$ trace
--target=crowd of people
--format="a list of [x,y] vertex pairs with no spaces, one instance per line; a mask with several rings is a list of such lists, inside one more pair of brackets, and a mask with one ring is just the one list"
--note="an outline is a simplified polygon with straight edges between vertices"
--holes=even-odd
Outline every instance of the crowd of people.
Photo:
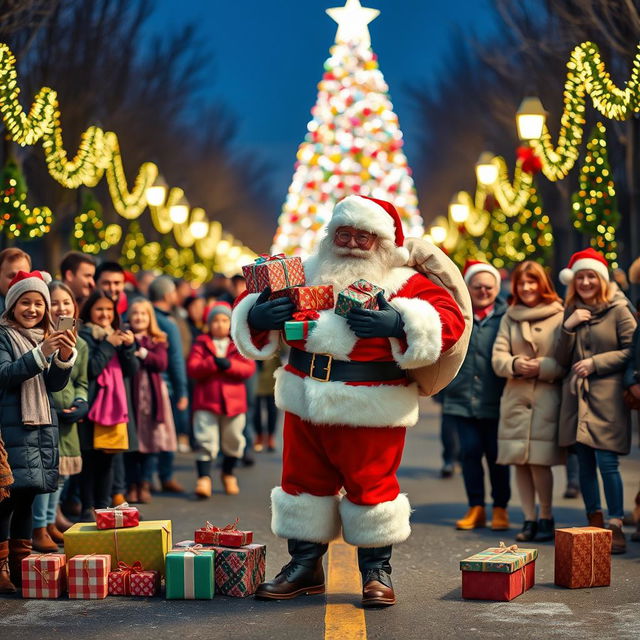
[[[574,254],[559,276],[566,289],[563,302],[546,270],[534,261],[521,262],[512,272],[508,302],[499,296],[502,282],[500,273],[492,265],[476,261],[467,263],[464,274],[473,307],[473,328],[468,352],[458,376],[440,395],[442,406],[443,477],[452,477],[455,460],[460,462],[470,509],[456,524],[458,529],[467,530],[487,526],[483,458],[489,471],[492,506],[491,529],[509,529],[510,469],[513,465],[524,521],[516,541],[550,541],[554,536],[552,466],[567,464],[567,498],[582,494],[589,526],[605,527],[598,472],[602,483],[608,511],[608,526],[612,531],[612,553],[625,553],[623,486],[618,459],[631,451],[632,411],[640,407],[640,342],[635,308],[616,283],[610,280],[610,268],[603,256],[591,248]],[[640,501],[637,496],[632,521],[640,522]],[[640,542],[640,524],[631,539]]]
[[[217,276],[204,288],[193,288],[189,282],[146,271],[127,273],[117,262],[97,262],[90,255],[70,251],[60,263],[57,281],[44,271],[34,270],[30,256],[17,247],[0,251],[0,535],[0,593],[13,593],[20,584],[20,561],[32,550],[55,553],[72,521],[94,522],[95,510],[128,503],[149,503],[154,492],[187,493],[173,476],[175,451],[195,451],[195,496],[208,499],[217,486],[231,496],[240,492],[235,470],[238,464],[249,466],[255,462],[253,451],[276,451],[275,433],[278,417],[273,396],[273,372],[279,364],[278,356],[259,365],[241,356],[230,338],[231,304],[245,288],[244,278]],[[221,470],[219,486],[214,479],[219,453]]]

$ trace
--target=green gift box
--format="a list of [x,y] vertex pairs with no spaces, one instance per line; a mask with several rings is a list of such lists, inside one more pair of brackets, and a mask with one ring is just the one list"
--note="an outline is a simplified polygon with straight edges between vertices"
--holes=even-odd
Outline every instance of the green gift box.
[[464,571],[489,572],[512,573],[533,561],[537,558],[538,554],[537,549],[525,549],[517,547],[515,549],[504,546],[496,548],[489,548],[465,559],[460,562],[460,569]]
[[373,310],[378,310],[377,297],[378,293],[385,293],[383,289],[363,279],[360,279],[347,287],[338,294],[335,308],[335,313],[346,318],[349,312],[353,308],[359,308]]
[[215,551],[199,549],[174,549],[166,555],[166,599],[198,599],[205,600],[214,598],[215,586],[214,561]]
[[129,528],[101,530],[96,527],[95,523],[76,523],[64,533],[64,550],[68,560],[77,555],[106,554],[111,555],[111,570],[115,571],[120,561],[133,565],[138,560],[146,570],[156,570],[164,577],[165,565],[165,556],[172,546],[171,520],[163,520],[159,521],[142,521],[138,526]]
[[285,333],[285,338],[288,340],[306,340],[308,336],[317,325],[317,321],[313,320],[303,320],[301,321],[286,321],[284,329]]

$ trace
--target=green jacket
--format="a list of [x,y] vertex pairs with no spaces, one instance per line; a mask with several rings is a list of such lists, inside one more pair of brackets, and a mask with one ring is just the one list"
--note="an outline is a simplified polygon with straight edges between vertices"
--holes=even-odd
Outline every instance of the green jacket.
[[486,419],[499,419],[500,401],[505,381],[494,373],[492,365],[492,350],[502,317],[506,311],[508,305],[499,297],[495,303],[493,314],[481,322],[475,320],[466,357],[457,376],[442,392],[443,402],[443,413],[469,418]]
[[[72,406],[75,399],[88,400],[88,378],[87,374],[88,360],[88,345],[82,338],[78,337],[76,347],[78,355],[73,367],[70,378],[65,388],[52,394],[53,399],[56,410],[59,414]],[[61,457],[76,457],[81,455],[81,451],[77,423],[67,424],[59,420],[59,445]]]

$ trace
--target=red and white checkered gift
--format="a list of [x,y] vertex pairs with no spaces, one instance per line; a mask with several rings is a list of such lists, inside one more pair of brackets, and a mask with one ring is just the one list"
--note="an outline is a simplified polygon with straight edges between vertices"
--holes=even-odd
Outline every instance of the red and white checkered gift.
[[95,510],[96,522],[96,528],[101,529],[127,528],[139,526],[139,512],[137,508],[129,506],[127,502],[115,507]]
[[66,556],[62,554],[32,554],[22,560],[22,598],[50,598],[54,599],[59,597],[66,591]]
[[108,591],[110,595],[155,596],[159,590],[160,582],[160,577],[158,571],[148,570],[143,570],[142,565],[139,561],[132,565],[128,565],[122,561],[118,563],[118,570],[110,572],[108,578]]
[[108,594],[108,576],[111,564],[111,556],[107,554],[93,554],[89,555],[77,555],[70,559],[68,563],[68,594],[70,599],[104,599]]

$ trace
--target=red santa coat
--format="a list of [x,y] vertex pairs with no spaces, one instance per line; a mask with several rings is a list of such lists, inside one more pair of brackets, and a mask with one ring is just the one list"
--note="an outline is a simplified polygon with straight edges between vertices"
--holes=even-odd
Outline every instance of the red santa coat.
[[226,356],[231,362],[230,368],[226,370],[220,369],[215,362],[216,351],[212,338],[207,335],[201,335],[195,340],[187,361],[187,374],[196,381],[193,397],[192,406],[194,411],[203,410],[226,416],[235,416],[247,412],[247,401],[246,388],[244,383],[255,371],[256,367],[255,362],[247,359],[240,354],[235,344],[230,340],[227,350]]

